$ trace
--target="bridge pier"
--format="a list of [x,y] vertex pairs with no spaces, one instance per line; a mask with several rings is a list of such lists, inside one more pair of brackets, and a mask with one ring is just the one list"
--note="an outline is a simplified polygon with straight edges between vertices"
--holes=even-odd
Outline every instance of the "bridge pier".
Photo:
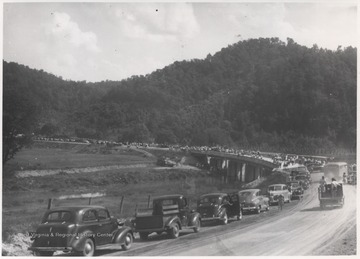
[[214,155],[210,154],[205,154],[207,155],[203,155],[203,160],[209,165],[210,171],[214,173],[215,178],[224,183],[236,182],[247,183],[266,176],[270,174],[272,170],[272,164],[262,161],[260,163],[252,158],[244,157],[239,158],[239,155],[235,157]]

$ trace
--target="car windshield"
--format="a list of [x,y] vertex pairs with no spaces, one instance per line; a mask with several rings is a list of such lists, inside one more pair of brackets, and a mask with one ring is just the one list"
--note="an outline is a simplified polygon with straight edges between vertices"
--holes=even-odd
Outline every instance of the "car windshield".
[[253,193],[249,191],[245,191],[243,192],[239,192],[239,196],[242,197],[246,197],[252,194]]
[[299,187],[299,183],[291,183],[290,186],[293,187]]
[[216,204],[220,204],[221,198],[222,197],[216,196],[207,196],[202,198],[201,198],[199,202],[201,204],[209,204],[213,203]]
[[282,186],[269,186],[268,190],[271,191],[278,191],[282,190]]
[[45,218],[43,221],[43,223],[46,222],[71,222],[72,218],[72,213],[69,211],[53,211],[55,212],[50,212]]
[[175,199],[166,199],[162,200],[159,200],[154,202],[160,204],[164,206],[171,205],[175,205],[177,204],[177,200]]

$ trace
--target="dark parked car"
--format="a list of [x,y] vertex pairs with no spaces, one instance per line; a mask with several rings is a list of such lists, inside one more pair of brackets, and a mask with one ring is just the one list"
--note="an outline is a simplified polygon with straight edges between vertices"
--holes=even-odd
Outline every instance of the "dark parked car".
[[153,199],[153,208],[144,210],[138,210],[135,216],[135,220],[133,221],[135,232],[139,232],[141,239],[146,240],[149,234],[155,232],[159,234],[166,232],[170,238],[178,238],[180,230],[187,229],[193,229],[195,233],[201,229],[200,214],[192,210],[190,210],[187,198],[182,195],[167,195],[159,197]]
[[288,188],[291,193],[291,198],[294,199],[294,198],[301,199],[303,197],[304,191],[304,190],[300,184],[300,182],[296,181],[292,181],[287,183]]
[[242,206],[242,211],[245,212],[255,212],[258,214],[263,210],[269,210],[269,198],[263,195],[261,195],[261,193],[260,189],[247,189],[238,192],[239,198],[239,200]]
[[133,241],[133,232],[131,228],[127,226],[119,226],[118,220],[110,215],[108,210],[104,207],[98,206],[79,206],[77,207],[59,207],[48,210],[44,215],[40,225],[34,233],[31,233],[31,239],[34,241],[29,249],[33,251],[35,255],[42,256],[52,256],[55,251],[72,252],[85,256],[92,256],[97,248],[106,245],[115,244],[124,250],[129,250]]
[[202,222],[207,221],[219,221],[223,224],[227,224],[230,217],[236,217],[239,221],[242,217],[242,212],[240,207],[239,198],[237,193],[231,195],[224,193],[211,193],[200,196],[197,205],[197,211],[200,213]]
[[299,182],[303,189],[306,190],[310,187],[310,182],[307,176],[303,175],[297,175],[294,180]]

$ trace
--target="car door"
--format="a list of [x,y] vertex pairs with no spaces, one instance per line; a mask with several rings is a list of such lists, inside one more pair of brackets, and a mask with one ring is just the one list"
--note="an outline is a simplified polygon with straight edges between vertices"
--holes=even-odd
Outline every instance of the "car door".
[[237,193],[233,193],[229,195],[230,199],[230,203],[233,204],[230,206],[231,216],[238,216],[240,212],[240,205],[239,198]]
[[260,191],[256,191],[255,194],[255,198],[254,203],[258,206],[260,205],[263,209],[263,205],[262,202],[263,204],[262,197],[261,195],[260,197]]
[[183,226],[187,226],[189,218],[190,210],[187,199],[184,197],[183,197],[178,201],[179,203],[180,219],[181,223]]
[[286,200],[290,200],[290,196],[289,191],[286,185],[285,185],[281,187],[283,188],[282,189],[284,200],[285,201]]
[[112,239],[112,235],[115,229],[116,231],[117,227],[117,224],[116,227],[114,223],[111,219],[108,210],[102,208],[97,210],[98,228],[98,234],[97,232],[98,238],[98,245],[101,245],[111,243]]
[[86,231],[86,232],[90,231],[94,238],[97,245],[97,241],[98,223],[96,211],[95,209],[90,209],[85,211],[82,217],[82,223],[80,228],[79,229],[80,234]]

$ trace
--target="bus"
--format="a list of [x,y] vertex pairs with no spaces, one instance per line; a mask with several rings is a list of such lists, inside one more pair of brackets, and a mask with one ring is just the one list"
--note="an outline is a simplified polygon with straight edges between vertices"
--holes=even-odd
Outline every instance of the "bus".
[[346,162],[329,162],[331,163],[327,163],[324,167],[324,175],[328,180],[332,180],[330,179],[334,178],[338,181],[342,181],[343,180],[343,176],[344,172],[347,176],[348,172],[348,166]]

